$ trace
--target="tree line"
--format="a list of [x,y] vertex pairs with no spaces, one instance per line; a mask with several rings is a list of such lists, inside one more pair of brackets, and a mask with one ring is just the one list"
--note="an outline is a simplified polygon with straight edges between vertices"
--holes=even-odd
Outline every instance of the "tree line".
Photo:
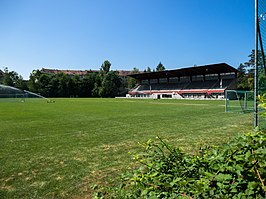
[[[24,90],[28,90],[46,97],[106,97],[125,96],[129,89],[131,89],[135,87],[137,83],[135,79],[128,77],[120,77],[117,71],[111,70],[111,63],[106,59],[101,66],[99,72],[94,72],[90,71],[83,76],[77,75],[71,76],[66,74],[62,72],[61,73],[51,74],[45,73],[40,70],[33,70],[28,81],[24,80],[21,75],[14,71],[9,71],[7,67],[4,68],[3,73],[0,73],[0,84],[2,84],[18,88]],[[156,71],[165,70],[165,68],[161,62],[160,62],[156,68]],[[132,73],[139,73],[141,72],[138,68],[133,68]],[[152,72],[149,67],[142,72]]]
[[[3,73],[0,73],[0,84],[11,86],[24,90],[28,90],[46,97],[106,97],[125,96],[129,89],[133,88],[137,85],[137,81],[130,77],[123,78],[119,76],[117,71],[111,70],[111,63],[106,59],[101,66],[99,72],[89,72],[84,76],[82,77],[78,75],[71,76],[63,73],[51,74],[45,73],[39,70],[33,70],[28,81],[23,80],[22,76],[14,71],[9,71],[7,67],[4,68]],[[254,86],[254,69],[255,61],[254,63],[255,52],[253,49],[248,57],[248,61],[239,65],[238,70],[237,90],[253,90]],[[265,71],[262,67],[259,73],[259,88],[266,91],[266,80]],[[160,62],[154,70],[148,67],[142,72],[152,72],[165,70],[164,65]],[[262,55],[259,51],[259,65],[262,65]],[[141,71],[137,68],[133,68],[132,73],[140,73]]]
[[111,64],[107,59],[102,65],[99,72],[89,72],[83,76],[77,75],[71,76],[63,73],[51,74],[44,73],[39,70],[34,70],[30,75],[28,83],[28,89],[33,92],[38,93],[44,96],[49,97],[107,97],[124,96],[127,91],[126,87],[126,80],[118,76],[118,74],[116,71],[110,70]]

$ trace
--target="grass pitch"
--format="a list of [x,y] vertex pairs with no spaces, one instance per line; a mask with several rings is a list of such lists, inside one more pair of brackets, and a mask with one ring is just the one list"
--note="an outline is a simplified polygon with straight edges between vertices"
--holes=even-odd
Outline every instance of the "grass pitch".
[[91,197],[93,193],[91,186],[98,183],[105,184],[108,179],[116,177],[121,170],[125,169],[131,158],[128,152],[137,152],[139,143],[159,136],[171,143],[182,148],[188,152],[194,152],[200,145],[211,144],[219,144],[227,141],[236,134],[251,131],[253,122],[253,114],[237,114],[224,112],[224,101],[168,100],[145,100],[123,99],[56,99],[56,103],[47,103],[43,100],[20,102],[0,102],[0,117],[1,121],[0,136],[0,198],[76,198]]

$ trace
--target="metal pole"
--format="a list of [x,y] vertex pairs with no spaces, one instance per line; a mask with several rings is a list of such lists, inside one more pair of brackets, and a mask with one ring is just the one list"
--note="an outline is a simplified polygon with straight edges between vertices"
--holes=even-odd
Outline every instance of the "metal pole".
[[258,115],[257,100],[257,94],[258,96],[257,88],[257,81],[258,61],[258,24],[258,0],[255,0],[255,61],[254,59],[255,63],[254,78],[254,128],[258,126]]
[[229,111],[228,110],[227,107],[227,102],[228,104],[227,100],[228,102],[227,97],[227,90],[225,90],[225,112]]
[[244,101],[245,102],[244,109],[247,110],[248,109],[248,105],[247,104],[248,100],[247,97],[248,99],[247,92],[245,92]]

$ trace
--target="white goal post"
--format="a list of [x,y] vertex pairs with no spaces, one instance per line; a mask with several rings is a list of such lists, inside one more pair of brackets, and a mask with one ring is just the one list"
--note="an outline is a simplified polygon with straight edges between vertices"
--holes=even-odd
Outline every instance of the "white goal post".
[[252,91],[233,90],[226,90],[225,93],[225,112],[238,112],[242,113],[251,112],[254,110],[254,92]]

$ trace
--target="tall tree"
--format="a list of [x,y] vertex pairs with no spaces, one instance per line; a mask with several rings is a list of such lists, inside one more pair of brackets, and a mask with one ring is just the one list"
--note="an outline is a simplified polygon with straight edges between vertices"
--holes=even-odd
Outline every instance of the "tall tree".
[[104,74],[106,74],[110,71],[111,63],[107,60],[105,60],[101,67],[101,71],[102,70]]
[[152,72],[151,68],[149,67],[147,67],[146,72]]
[[0,71],[0,83],[2,84],[3,83],[4,73],[1,69]]
[[[134,88],[137,84],[137,83],[136,79],[135,79],[131,77],[127,77],[127,88],[130,89]],[[140,73],[139,69],[135,67],[134,67],[132,71],[131,70],[131,74],[135,74]]]
[[165,68],[161,62],[160,61],[156,68],[156,71],[164,71],[165,69]]
[[62,73],[58,73],[57,76],[57,77],[59,80],[58,92],[60,97],[69,97],[68,94],[69,94],[68,91],[67,80],[68,82],[68,76],[66,74]]
[[[248,56],[249,60],[243,64],[240,64],[238,68],[238,81],[237,88],[243,90],[253,90],[254,86],[254,78],[255,58],[255,50],[252,50],[250,54]],[[265,83],[265,72],[263,66],[263,59],[262,54],[259,50],[258,53],[258,66],[259,64],[258,79],[259,83],[258,84],[260,90],[264,88],[266,92]]]
[[31,74],[30,73],[30,77],[28,83],[28,87],[31,92],[40,93],[41,86],[39,82],[40,75],[42,74],[40,70],[33,70]]
[[7,67],[4,68],[4,73],[2,75],[2,83],[5,85],[11,86],[15,86],[18,82],[23,80],[21,75],[20,77],[17,72],[13,71],[9,71]]
[[15,82],[15,87],[20,89],[23,90],[28,90],[27,83],[28,82],[22,79],[24,78],[20,75],[18,75],[18,78]]
[[59,89],[58,87],[59,85],[59,80],[56,75],[52,75],[49,82],[49,97],[59,97],[59,91],[58,93]]
[[51,80],[50,75],[42,73],[39,78],[39,82],[38,82],[40,86],[39,92],[37,93],[39,93],[43,96],[49,96],[49,92],[50,92],[49,88],[50,78]]
[[114,71],[109,71],[104,77],[102,81],[102,85],[99,91],[99,95],[102,97],[114,97],[118,94],[121,83],[121,81],[116,72]]
[[80,87],[81,85],[80,92],[80,96],[83,97],[92,97],[92,93],[94,86],[94,84],[96,80],[97,74],[93,72],[90,72],[92,73],[88,73],[82,80],[81,78],[81,82]]
[[249,86],[248,85],[248,80],[246,72],[246,67],[245,65],[241,63],[237,69],[238,69],[237,85],[237,88],[240,90],[250,90]]

